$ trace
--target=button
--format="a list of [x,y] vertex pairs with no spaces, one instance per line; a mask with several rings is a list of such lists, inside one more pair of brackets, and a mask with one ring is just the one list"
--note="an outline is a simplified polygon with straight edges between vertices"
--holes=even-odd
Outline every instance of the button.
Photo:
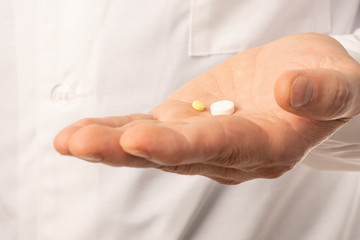
[[64,106],[75,103],[76,98],[77,98],[73,87],[68,84],[63,83],[55,85],[51,92],[51,101],[55,104],[59,106]]

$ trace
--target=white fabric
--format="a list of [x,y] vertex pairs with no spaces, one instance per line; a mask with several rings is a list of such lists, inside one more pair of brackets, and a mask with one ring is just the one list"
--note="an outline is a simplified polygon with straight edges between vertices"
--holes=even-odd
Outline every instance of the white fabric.
[[[305,32],[311,32],[328,33],[331,27],[330,8],[330,0],[319,0],[315,1],[311,0],[296,1],[280,0],[274,1],[270,4],[264,0],[247,1],[231,0],[220,1],[216,0],[192,0],[192,9],[190,45],[190,54],[194,56],[200,56],[212,54],[229,53],[241,51],[248,48],[263,44],[280,37],[291,34]],[[236,33],[241,32],[241,34]]]
[[[183,176],[146,169],[112,168],[57,155],[52,146],[52,139],[61,128],[83,117],[98,117],[148,111],[187,81],[231,56],[234,52],[263,43],[293,32],[316,31],[338,36],[340,43],[351,37],[355,47],[350,50],[355,54],[359,54],[355,35],[349,35],[359,27],[359,0],[284,1],[252,0],[191,1],[177,0],[148,1],[143,0],[0,0],[0,106],[1,110],[0,139],[0,233],[1,239],[22,240],[137,240],[180,239],[189,240],[206,239],[277,240],[298,239],[357,240],[360,235],[360,172],[341,172],[317,171],[300,164],[282,177],[272,180],[255,180],[235,186],[224,186],[202,177],[194,176]],[[324,147],[308,157],[310,164],[321,158],[320,169],[334,161],[341,167],[341,161],[359,163],[358,152],[359,136],[352,130],[333,136],[340,152]]]

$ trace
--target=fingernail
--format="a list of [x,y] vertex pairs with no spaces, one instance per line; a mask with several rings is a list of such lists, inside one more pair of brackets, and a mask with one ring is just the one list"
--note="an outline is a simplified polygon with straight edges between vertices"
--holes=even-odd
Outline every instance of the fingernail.
[[102,160],[102,158],[100,157],[90,156],[92,157],[88,156],[85,156],[87,157],[80,157],[81,159],[91,162],[101,162]]
[[140,157],[146,159],[151,159],[151,157],[149,153],[141,150],[136,149],[132,149],[130,150],[124,149],[127,153],[132,155],[135,156]]
[[292,107],[297,108],[302,107],[309,103],[312,97],[313,93],[313,86],[309,78],[305,76],[301,75],[294,80],[294,81],[291,88],[291,94],[290,103]]

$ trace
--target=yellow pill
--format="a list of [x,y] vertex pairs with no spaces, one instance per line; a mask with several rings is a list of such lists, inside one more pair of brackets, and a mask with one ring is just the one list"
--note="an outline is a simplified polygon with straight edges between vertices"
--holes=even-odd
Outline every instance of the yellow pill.
[[203,111],[205,109],[205,105],[200,101],[198,100],[194,100],[192,104],[192,106],[195,110],[199,111]]

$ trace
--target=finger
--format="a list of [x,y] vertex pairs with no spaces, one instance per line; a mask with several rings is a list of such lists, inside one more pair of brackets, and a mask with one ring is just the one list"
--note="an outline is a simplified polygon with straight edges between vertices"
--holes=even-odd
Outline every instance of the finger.
[[139,114],[134,114],[125,116],[117,117],[95,118],[87,118],[80,120],[69,126],[60,131],[57,135],[54,140],[54,146],[57,151],[61,154],[66,155],[71,155],[71,154],[68,148],[68,143],[73,134],[83,127],[88,125],[95,124],[107,126],[112,127],[120,127],[133,121],[141,119],[151,119],[151,115]]
[[[171,166],[154,163],[137,156],[131,155],[123,151],[123,150],[118,143],[121,136],[126,128],[115,128],[103,125],[91,124],[84,126],[75,133],[74,133],[69,142],[69,150],[72,155],[85,160],[93,162],[101,162],[113,166],[122,166],[133,167],[150,168],[148,167],[157,168],[169,172],[187,175],[200,175],[212,178],[216,178],[223,179],[230,183],[235,181],[242,182],[254,178],[254,173],[247,173],[237,169],[221,167],[200,163],[176,165]],[[139,121],[131,122],[130,125],[134,127],[138,125],[145,126],[158,126],[158,122],[146,120],[148,121]]]
[[259,126],[252,122],[243,118],[236,116],[220,116],[214,117],[195,118],[187,122],[166,123],[155,125],[138,125],[132,128],[127,129],[120,138],[120,144],[124,151],[130,154],[148,159],[156,163],[163,165],[176,165],[198,163],[215,163],[220,166],[238,166],[242,164],[249,164],[250,159],[264,158],[260,154],[267,154],[269,147],[268,136]]
[[74,125],[70,125],[72,126],[69,126],[60,131],[56,136],[53,143],[54,145],[54,147],[60,154],[65,155],[71,155],[70,150],[69,152],[68,144],[69,140],[74,133],[82,127],[80,126]]
[[278,105],[287,111],[295,114],[301,116],[316,120],[324,120],[349,119],[360,113],[360,77],[354,73],[350,75],[337,71],[325,69],[317,69],[315,70],[309,70],[289,71],[280,76],[276,83],[274,93]]
[[101,162],[113,166],[145,167],[153,167],[157,166],[156,164],[135,156],[130,155],[124,152],[118,144],[120,136],[124,130],[120,128],[114,128],[102,125],[91,124],[83,127],[74,133],[68,141],[68,149],[71,155],[92,162]]

